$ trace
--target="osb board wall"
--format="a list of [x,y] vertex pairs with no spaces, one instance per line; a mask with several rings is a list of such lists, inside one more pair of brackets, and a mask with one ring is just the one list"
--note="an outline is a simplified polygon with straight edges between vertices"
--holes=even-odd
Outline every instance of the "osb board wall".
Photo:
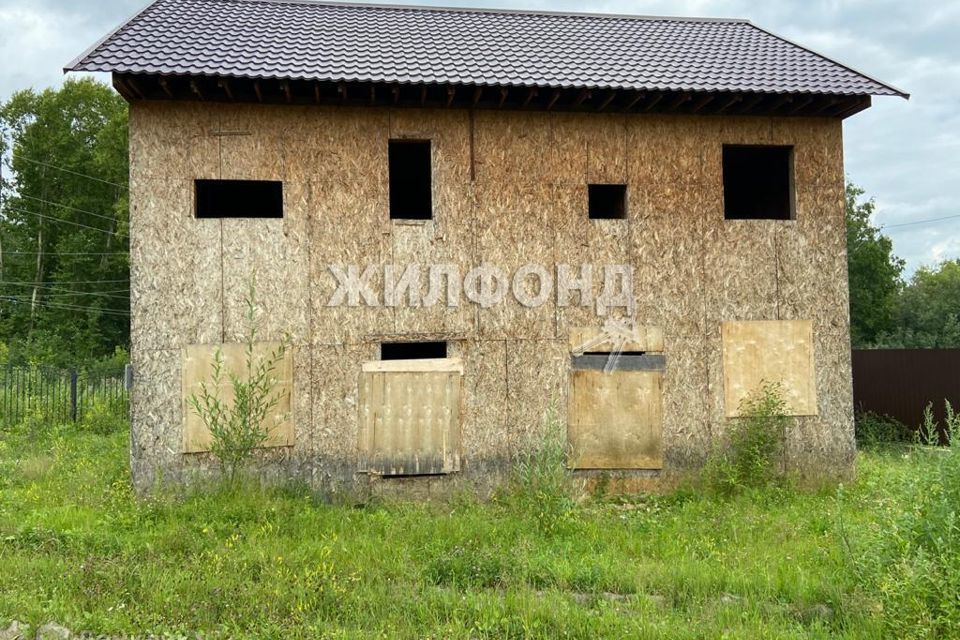
[[[249,378],[251,372],[262,366],[273,366],[267,374],[271,391],[265,401],[274,404],[265,416],[266,439],[263,446],[270,447],[289,446],[294,443],[294,417],[292,409],[293,381],[293,351],[289,349],[281,350],[281,342],[260,342],[254,348],[251,359],[247,352],[247,345],[240,343],[217,345],[189,345],[183,351],[182,361],[183,453],[207,452],[211,449],[212,437],[208,425],[195,409],[194,400],[204,405],[203,387],[228,409],[234,406],[235,398],[233,376],[243,380]],[[219,384],[214,385],[214,375],[219,357],[221,372]]]
[[[527,309],[510,300],[485,310],[463,301],[458,308],[327,307],[335,286],[328,264],[446,263],[465,271],[486,261],[510,271],[525,263],[623,263],[633,265],[637,323],[662,327],[668,365],[663,377],[663,472],[695,466],[727,424],[723,395],[721,322],[749,320],[811,320],[819,416],[797,418],[790,446],[796,460],[808,455],[820,467],[849,465],[853,452],[848,333],[841,124],[834,120],[477,111],[471,143],[470,114],[461,110],[440,110],[147,103],[130,107],[131,162],[132,354],[138,380],[134,398],[134,466],[141,486],[161,469],[170,474],[204,464],[202,457],[181,457],[181,350],[188,345],[236,341],[242,329],[243,294],[255,274],[267,341],[289,332],[296,346],[294,411],[298,418],[296,440],[283,463],[319,487],[353,481],[358,457],[360,363],[377,358],[379,341],[415,334],[423,339],[448,340],[464,362],[462,455],[464,471],[508,457],[553,424],[564,426],[569,386],[570,330],[602,324],[591,309],[577,306]],[[795,144],[796,221],[724,221],[720,158],[723,143]],[[387,140],[406,137],[432,139],[435,218],[406,225],[388,220]],[[285,216],[282,220],[194,220],[191,181],[217,177],[283,180]],[[626,220],[587,220],[586,184],[619,181],[628,183],[629,211]],[[602,271],[593,273],[595,293],[602,287]]]
[[796,416],[811,416],[817,414],[817,408],[812,331],[812,323],[807,320],[756,321],[724,322],[721,326],[723,350],[724,402],[726,417],[742,416],[742,403],[758,392],[764,384],[778,385],[784,401],[786,414]]

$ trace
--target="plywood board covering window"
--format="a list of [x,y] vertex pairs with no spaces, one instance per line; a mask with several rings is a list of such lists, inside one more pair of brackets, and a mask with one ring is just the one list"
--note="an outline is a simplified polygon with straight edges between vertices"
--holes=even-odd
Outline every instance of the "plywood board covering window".
[[457,358],[422,359],[375,361],[364,363],[360,382],[361,470],[388,476],[444,474],[460,470],[460,412],[463,372],[462,362]]
[[[186,454],[210,451],[211,437],[205,424],[190,405],[189,400],[192,394],[199,394],[201,381],[211,386],[214,358],[218,345],[191,345],[184,349],[182,375],[182,407],[184,424],[183,435],[183,450]],[[275,369],[273,392],[280,399],[266,419],[268,437],[265,443],[266,447],[289,446],[294,444],[294,419],[292,409],[293,369],[293,350],[288,347],[284,358]],[[228,404],[233,402],[233,391],[228,372],[243,378],[246,374],[246,345],[241,343],[221,345],[223,361],[223,372],[219,390],[220,398]],[[280,346],[277,342],[265,342],[255,345],[254,358],[258,360],[269,358]]]
[[727,322],[722,324],[724,397],[726,417],[739,417],[741,402],[765,382],[781,384],[788,415],[817,415],[816,386],[812,332],[812,322],[805,320],[786,321],[749,321]]
[[663,464],[662,443],[662,371],[615,370],[607,373],[602,370],[574,369],[571,373],[571,386],[568,429],[568,438],[571,449],[570,467],[580,469],[661,469]]

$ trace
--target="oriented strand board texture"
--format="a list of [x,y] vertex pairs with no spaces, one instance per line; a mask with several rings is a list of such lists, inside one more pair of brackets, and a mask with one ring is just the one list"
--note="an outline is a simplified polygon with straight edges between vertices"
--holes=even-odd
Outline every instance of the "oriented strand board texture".
[[571,372],[571,390],[568,431],[571,450],[571,467],[579,469],[658,469],[662,467],[663,457],[662,429],[663,423],[662,390],[662,373],[646,371],[615,371],[608,373],[592,370],[576,370]]
[[740,417],[743,402],[760,389],[764,383],[779,385],[785,402],[787,415],[800,416],[812,416],[818,413],[817,408],[812,331],[811,321],[803,320],[788,321],[764,321],[724,322],[721,328],[723,343],[723,367],[725,412],[728,417]]
[[[260,342],[254,350],[252,360],[248,358],[246,345],[241,343],[217,345],[190,345],[183,350],[182,376],[184,425],[183,432],[183,450],[186,454],[210,451],[212,437],[207,425],[194,409],[193,397],[202,401],[201,394],[204,387],[227,407],[234,407],[235,397],[231,376],[235,376],[241,380],[247,380],[253,371],[270,363],[280,355],[281,342]],[[265,417],[266,439],[263,445],[268,447],[289,446],[294,444],[293,380],[294,376],[294,355],[292,349],[286,349],[281,359],[273,364],[273,369],[268,375],[271,392],[266,401],[275,404]],[[218,385],[213,384],[214,369],[218,351],[221,362],[221,377]]]
[[[664,355],[661,479],[695,470],[728,424],[724,400],[722,323],[737,321],[810,320],[818,415],[796,418],[787,443],[790,461],[800,473],[838,475],[851,469],[854,454],[849,354],[841,122],[829,119],[638,115],[367,108],[139,102],[130,106],[132,358],[134,365],[132,456],[134,479],[141,489],[162,478],[186,479],[212,466],[205,454],[183,456],[182,349],[193,344],[213,345],[237,340],[242,330],[243,297],[255,275],[265,341],[289,335],[297,351],[293,375],[296,436],[293,446],[263,452],[271,475],[299,478],[326,492],[372,487],[433,494],[464,481],[479,485],[502,474],[515,454],[554,426],[565,430],[569,400],[571,335],[632,313],[637,325],[660,327]],[[449,340],[451,356],[463,359],[460,472],[432,481],[377,481],[359,473],[362,363],[377,359],[381,340]],[[383,297],[385,265],[442,265],[462,276],[486,262],[511,276],[521,266],[539,263],[556,274],[557,265],[591,266],[592,303],[557,304],[555,284],[544,305],[530,308],[507,292],[502,303],[483,309],[460,295],[458,306],[386,306]],[[721,156],[724,143],[795,145],[796,221],[724,221]],[[403,224],[389,219],[387,144],[392,137],[432,140],[435,219]],[[194,178],[282,179],[285,213],[283,220],[195,220],[192,183]],[[589,220],[586,213],[587,183],[622,183],[628,186],[628,216],[622,220]],[[367,267],[376,305],[328,306],[338,284],[332,266]],[[611,308],[599,316],[596,307],[607,265],[626,265],[633,270],[632,309]]]

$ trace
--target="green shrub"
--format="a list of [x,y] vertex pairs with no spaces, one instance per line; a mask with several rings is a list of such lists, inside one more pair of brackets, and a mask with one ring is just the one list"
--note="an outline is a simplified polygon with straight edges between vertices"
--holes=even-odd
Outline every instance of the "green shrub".
[[780,385],[765,382],[752,394],[744,399],[740,406],[740,416],[730,422],[725,442],[718,444],[705,465],[704,477],[707,487],[719,493],[729,495],[747,488],[756,488],[770,485],[781,479],[784,474],[783,458],[786,429],[789,419],[786,415],[786,406]]
[[901,422],[889,416],[868,411],[859,413],[855,416],[855,435],[858,446],[873,446],[909,442],[913,436],[912,430]]
[[923,446],[916,449],[917,462],[904,490],[906,509],[892,514],[891,522],[861,535],[860,553],[854,562],[862,584],[882,604],[885,622],[893,636],[909,638],[949,638],[960,628],[960,512],[960,422],[948,401],[946,407],[946,423],[940,427],[933,418],[932,408],[928,406],[919,438],[926,444],[943,446]]
[[[236,481],[239,473],[249,464],[255,450],[264,444],[269,434],[269,427],[266,423],[268,415],[280,403],[282,395],[274,392],[276,381],[274,374],[277,367],[284,359],[289,341],[286,337],[280,342],[280,346],[265,357],[256,356],[256,348],[259,329],[255,282],[252,278],[245,302],[246,306],[245,319],[246,325],[244,370],[242,376],[224,370],[224,359],[220,347],[215,351],[212,377],[209,384],[205,381],[200,382],[200,392],[191,395],[189,403],[211,434],[210,451],[219,463],[228,481],[232,483]],[[233,401],[227,402],[220,396],[220,386],[225,376],[233,390]]]
[[127,428],[128,420],[128,405],[125,398],[97,398],[89,405],[84,408],[77,426],[79,430],[92,432],[101,435],[122,431]]
[[567,467],[568,447],[564,430],[553,411],[545,419],[544,435],[536,440],[532,440],[519,450],[516,455],[506,490],[500,497],[501,502],[524,515],[533,517],[542,531],[546,533],[554,533],[575,517],[575,506],[571,473]]

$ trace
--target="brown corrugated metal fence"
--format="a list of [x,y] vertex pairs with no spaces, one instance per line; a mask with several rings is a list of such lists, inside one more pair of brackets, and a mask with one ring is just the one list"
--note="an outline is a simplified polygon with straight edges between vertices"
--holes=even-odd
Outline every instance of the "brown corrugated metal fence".
[[852,350],[852,361],[854,400],[856,411],[869,411],[894,417],[910,427],[916,427],[921,424],[925,406],[932,401],[937,419],[943,424],[944,399],[948,399],[955,409],[960,410],[960,349],[883,349],[879,350]]

